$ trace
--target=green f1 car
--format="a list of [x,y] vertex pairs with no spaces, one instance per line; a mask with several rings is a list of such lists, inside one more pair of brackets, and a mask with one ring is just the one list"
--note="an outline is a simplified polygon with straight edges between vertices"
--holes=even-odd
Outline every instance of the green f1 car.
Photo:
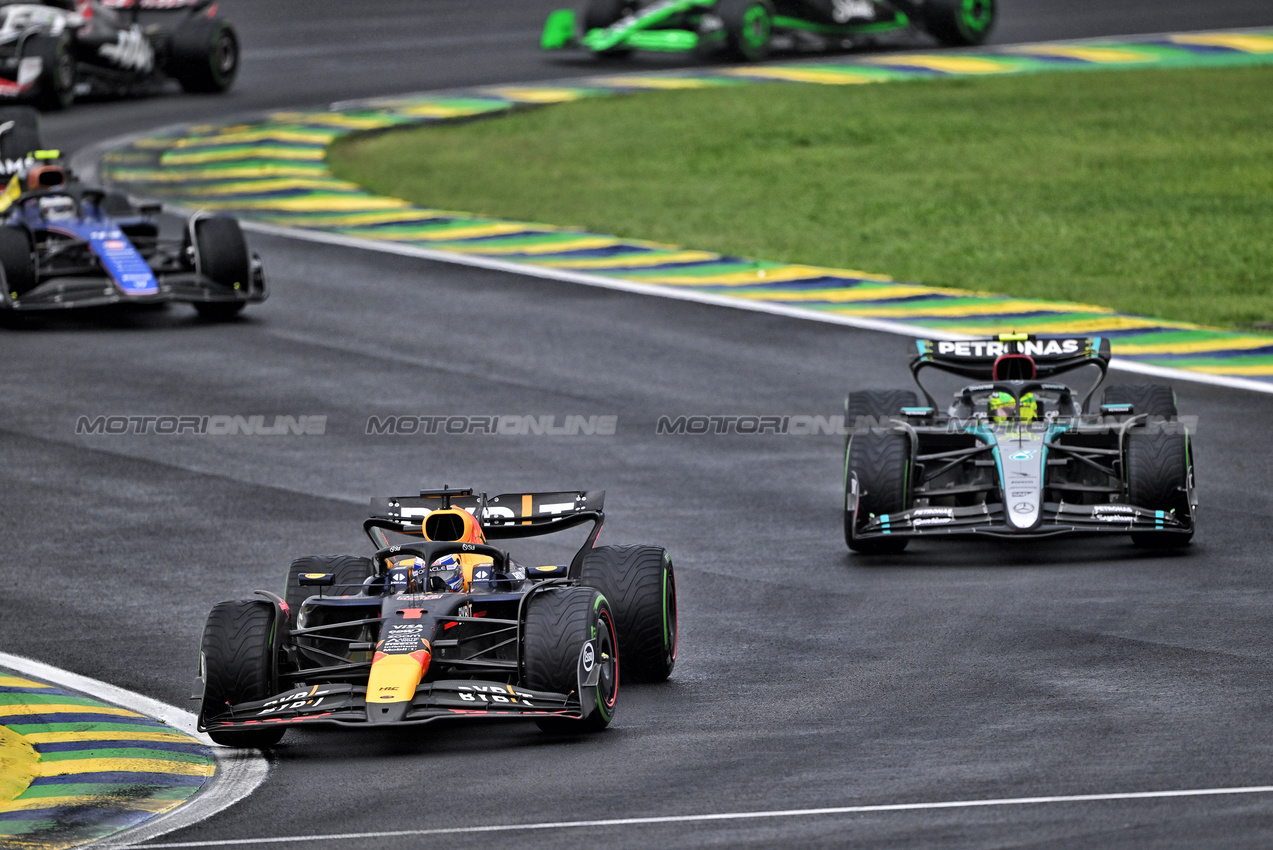
[[984,42],[995,24],[996,0],[589,0],[581,18],[572,10],[559,10],[549,14],[540,45],[545,49],[580,47],[600,56],[624,56],[635,50],[711,54],[723,52],[747,61],[763,60],[772,49],[792,49],[809,45],[833,47],[867,36],[915,28],[927,33],[946,46],[969,46]]

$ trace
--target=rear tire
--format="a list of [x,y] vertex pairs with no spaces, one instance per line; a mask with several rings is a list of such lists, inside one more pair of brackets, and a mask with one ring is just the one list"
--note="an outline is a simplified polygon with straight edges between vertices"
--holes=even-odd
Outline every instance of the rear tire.
[[859,489],[858,516],[893,514],[908,507],[911,445],[908,435],[874,429],[855,433],[850,437],[846,453],[845,500],[844,530],[846,543],[851,550],[864,554],[895,554],[903,551],[909,542],[906,537],[861,539],[857,537],[854,514],[848,509],[849,485],[852,475],[856,473]]
[[616,707],[619,683],[619,657],[614,619],[605,596],[595,588],[578,586],[551,588],[535,594],[529,601],[525,618],[523,657],[524,661],[523,685],[529,689],[569,694],[578,690],[578,665],[584,642],[595,640],[598,661],[602,666],[598,688],[597,706],[584,721],[562,718],[545,718],[536,721],[542,731],[554,734],[565,734],[600,731],[610,723]]
[[996,15],[996,0],[926,0],[921,13],[922,28],[944,45],[954,47],[978,45],[985,41],[994,26]]
[[171,56],[167,70],[187,93],[220,93],[230,88],[236,78],[239,65],[239,44],[234,28],[226,21],[219,18],[194,17],[183,23],[174,33]]
[[[277,663],[273,643],[275,612],[270,602],[251,600],[236,600],[217,603],[210,612],[201,640],[204,692],[200,713],[200,721],[214,719],[231,705],[268,698],[274,689]],[[228,746],[261,748],[276,745],[283,737],[287,729],[278,726],[246,731],[208,731],[209,736],[214,742]]]
[[[1126,448],[1128,501],[1135,506],[1154,510],[1175,511],[1178,517],[1189,515],[1190,507],[1187,489],[1190,472],[1189,446],[1186,434],[1158,429],[1137,429],[1127,432]],[[1192,527],[1187,534],[1161,533],[1143,533],[1130,535],[1134,544],[1146,548],[1176,548],[1186,546],[1194,534]]]
[[284,597],[289,609],[289,627],[294,629],[300,608],[305,599],[317,594],[318,588],[300,585],[300,576],[307,573],[334,573],[335,584],[323,592],[337,596],[357,594],[364,580],[376,573],[371,559],[362,556],[344,555],[312,555],[295,559],[289,567],[286,580]]
[[41,58],[43,67],[37,82],[36,91],[33,101],[41,111],[57,111],[69,107],[74,101],[77,71],[69,34],[58,36],[35,36],[26,41],[25,55]]
[[887,427],[887,419],[900,416],[902,408],[918,406],[919,402],[917,394],[911,390],[864,390],[850,393],[846,403],[846,426],[854,431],[860,430],[858,423],[864,417],[870,420],[870,424],[863,423],[862,427]]
[[1178,414],[1174,390],[1169,385],[1148,383],[1146,384],[1116,384],[1108,386],[1102,394],[1102,404],[1131,404],[1135,415],[1147,414],[1152,419],[1174,419]]
[[596,547],[583,559],[580,583],[600,590],[609,602],[614,613],[620,656],[623,660],[625,679],[629,681],[662,682],[668,678],[675,664],[677,649],[676,599],[674,573],[671,558],[665,550],[658,546],[629,545]]
[[0,226],[0,265],[3,269],[6,287],[10,297],[19,298],[38,284],[37,272],[32,244],[26,231],[19,228]]
[[716,7],[716,12],[723,22],[728,50],[737,58],[748,62],[763,61],[768,55],[774,15],[774,7],[771,0],[720,0]]

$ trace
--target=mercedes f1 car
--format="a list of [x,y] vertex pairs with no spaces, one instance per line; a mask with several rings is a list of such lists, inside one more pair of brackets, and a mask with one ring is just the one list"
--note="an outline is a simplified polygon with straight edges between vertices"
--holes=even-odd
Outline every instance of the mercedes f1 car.
[[20,2],[0,1],[0,97],[32,103],[45,110],[68,107],[77,95],[93,93],[126,94],[174,78],[186,92],[220,92],[229,88],[237,74],[239,59],[238,40],[232,25],[218,16],[216,0],[51,0]]
[[0,297],[0,318],[12,321],[36,312],[93,306],[189,302],[202,317],[212,320],[231,318],[250,303],[259,303],[269,296],[261,258],[250,252],[237,221],[230,216],[197,212],[186,221],[180,237],[161,238],[157,219],[159,204],[137,204],[124,194],[78,183],[55,151],[31,148],[38,143],[37,115],[29,107],[0,108],[0,154],[9,186],[0,197],[0,265],[4,285]]
[[[1109,366],[1109,340],[1101,338],[1049,338],[1009,333],[994,339],[959,341],[918,340],[910,367],[924,400],[911,390],[871,390],[851,393],[846,401],[844,533],[849,548],[860,553],[899,553],[912,538],[969,535],[1016,538],[1075,533],[1125,534],[1142,547],[1178,547],[1189,543],[1194,531],[1196,503],[1190,430],[1178,414],[1173,389],[1159,384],[1108,385],[1095,412],[1088,407]],[[943,411],[922,379],[941,378],[954,387],[953,402]],[[1078,390],[1058,378],[1072,374],[1086,383]]]
[[825,49],[849,45],[885,33],[916,29],[927,33],[946,46],[979,45],[989,34],[996,18],[996,0],[589,0],[581,16],[569,9],[554,11],[546,21],[541,40],[543,49],[581,47],[599,56],[625,56],[633,51],[692,52],[709,55],[723,52],[748,62],[764,59],[772,50]]
[[[310,556],[297,559],[288,570],[283,597],[257,590],[258,598],[218,603],[211,611],[200,642],[199,729],[221,744],[262,747],[276,744],[290,727],[302,724],[335,724],[357,727],[421,724],[447,718],[533,719],[547,732],[582,732],[603,730],[615,715],[621,667],[627,680],[663,681],[671,674],[677,653],[676,597],[672,561],[658,546],[594,546],[603,520],[604,491],[487,495],[443,487],[414,496],[372,500],[372,515],[363,525],[377,549],[373,556]],[[585,542],[567,565],[523,566],[487,540],[535,537],[587,524]]]

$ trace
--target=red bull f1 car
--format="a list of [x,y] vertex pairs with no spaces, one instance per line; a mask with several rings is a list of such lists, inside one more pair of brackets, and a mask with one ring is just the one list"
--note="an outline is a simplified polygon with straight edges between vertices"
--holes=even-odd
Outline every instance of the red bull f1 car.
[[222,92],[231,86],[237,73],[239,60],[238,39],[232,26],[218,15],[216,0],[32,0],[13,2],[0,2],[0,97],[30,103],[44,109],[60,109],[70,105],[78,94],[127,94],[174,78],[186,92]]
[[[1185,418],[1178,416],[1173,389],[1161,384],[1118,384],[1106,386],[1099,406],[1092,410],[1091,399],[1109,367],[1110,345],[1105,338],[1052,338],[1010,334],[991,339],[960,341],[917,340],[910,367],[921,393],[910,390],[870,390],[851,393],[846,401],[846,424],[851,425],[844,456],[844,533],[849,548],[860,553],[899,553],[912,538],[964,535],[1021,538],[1080,533],[1129,535],[1134,544],[1150,547],[1179,547],[1188,543],[1194,532],[1196,503],[1191,435]],[[931,389],[939,380],[954,391],[950,405],[941,409]],[[1076,378],[1084,384],[1077,389],[1061,378]]]
[[541,40],[543,49],[582,48],[598,56],[617,57],[636,51],[684,52],[710,56],[723,53],[746,61],[762,60],[773,50],[829,49],[847,46],[888,33],[920,30],[946,46],[978,45],[989,36],[996,17],[996,0],[589,0],[580,15],[569,9],[554,11],[546,21]]
[[250,251],[235,218],[200,211],[188,219],[179,237],[161,238],[157,204],[137,205],[125,195],[79,183],[55,151],[38,149],[36,114],[28,107],[0,108],[0,152],[4,161],[0,176],[8,185],[0,196],[0,264],[5,285],[0,293],[0,320],[19,322],[22,316],[77,307],[184,302],[192,304],[202,317],[213,320],[231,318],[250,303],[259,303],[269,296],[261,259]]
[[[473,490],[444,488],[409,497],[375,499],[364,529],[378,550],[371,556],[308,556],[295,560],[288,571],[283,596],[259,590],[257,598],[218,603],[211,611],[200,642],[199,728],[220,744],[261,747],[275,745],[292,725],[327,724],[364,727],[427,723],[448,718],[535,720],[545,732],[585,732],[605,729],[616,711],[621,671],[627,681],[663,681],[671,674],[677,653],[676,595],[672,561],[658,546],[595,546],[603,519],[604,490],[474,496]],[[586,525],[585,543],[567,564],[525,566],[488,541],[536,537]]]

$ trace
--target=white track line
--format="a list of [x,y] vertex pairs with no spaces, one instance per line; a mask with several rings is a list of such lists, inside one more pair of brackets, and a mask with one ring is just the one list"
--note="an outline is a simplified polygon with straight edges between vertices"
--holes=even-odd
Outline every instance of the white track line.
[[[358,840],[567,829],[788,818],[836,815],[1001,807],[1029,805],[1161,799],[1273,793],[1273,785],[1244,787],[1011,798],[981,800],[871,805],[674,816],[624,818],[391,831],[307,835],[145,844],[146,850],[166,850],[172,848],[216,847],[275,844],[338,840]],[[139,846],[112,844],[118,850]]]
[[190,801],[89,847],[115,846],[122,840],[134,845],[200,822],[225,809],[252,793],[266,778],[269,766],[259,751],[219,747],[197,730],[197,719],[195,715],[167,704],[104,682],[57,668],[41,662],[0,652],[0,666],[34,679],[87,694],[93,697],[161,721],[192,736],[209,745],[216,760],[216,773]]
[[[936,331],[931,328],[891,321],[826,313],[780,304],[748,300],[653,284],[645,284],[597,275],[530,265],[492,258],[423,248],[413,245],[380,241],[304,229],[242,220],[243,229],[264,234],[486,269],[637,294],[699,303],[918,338],[971,339],[975,337]],[[1112,369],[1152,376],[1265,393],[1273,393],[1273,383],[1158,366],[1115,357],[1111,362]]]

